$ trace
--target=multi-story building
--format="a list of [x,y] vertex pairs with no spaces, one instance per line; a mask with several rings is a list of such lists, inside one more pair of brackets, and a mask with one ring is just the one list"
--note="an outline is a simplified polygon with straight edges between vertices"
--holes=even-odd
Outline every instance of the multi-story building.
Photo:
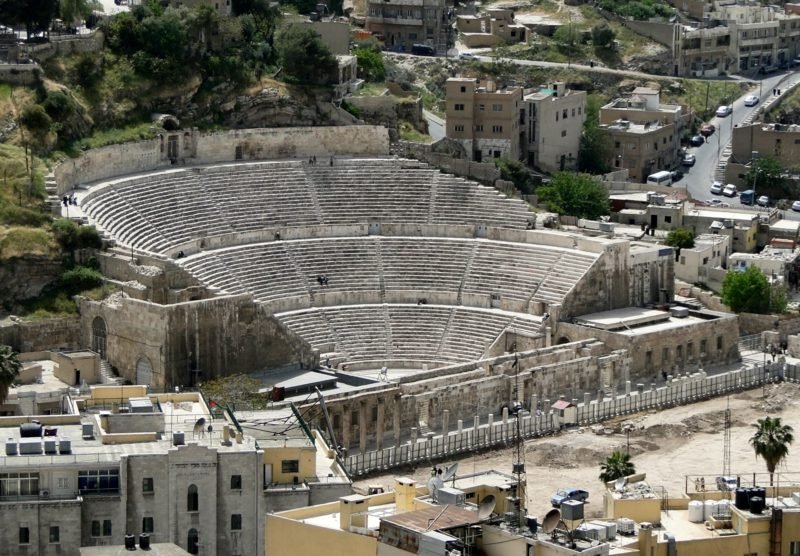
[[800,157],[800,125],[788,125],[776,123],[768,123],[757,122],[747,125],[734,127],[731,141],[732,151],[731,157],[726,167],[725,178],[726,182],[741,186],[750,187],[754,184],[745,183],[754,151],[759,157],[772,158],[779,162],[787,168],[797,168]]
[[423,44],[433,47],[438,53],[443,54],[447,48],[450,22],[450,10],[444,0],[403,0],[388,2],[381,0],[368,0],[365,29],[380,37],[389,50],[411,52],[413,44]]
[[631,181],[645,181],[648,175],[661,170],[668,170],[678,163],[680,148],[680,138],[689,115],[687,110],[682,105],[661,104],[658,90],[638,86],[630,97],[616,99],[600,109],[600,127],[608,136],[610,146],[608,164],[614,169],[625,168],[629,170]]
[[547,172],[551,172],[574,168],[577,159],[583,125],[586,117],[586,92],[569,90],[564,83],[560,82],[547,87],[543,87],[533,92],[526,92],[524,99],[524,151],[527,158],[527,164]]
[[769,66],[778,63],[778,41],[779,22],[774,11],[770,8],[759,5],[740,5],[736,4],[720,6],[714,16],[727,22],[734,40],[735,50],[738,54],[738,71],[746,71],[764,66]]
[[524,131],[522,123],[521,110],[523,99],[523,89],[519,87],[510,87],[498,88],[493,80],[484,81],[474,78],[449,78],[446,84],[446,136],[462,145],[472,160],[479,162],[484,160],[503,157],[517,160],[521,158]]
[[733,50],[733,42],[730,28],[721,21],[706,21],[702,25],[694,26],[679,24],[674,25],[673,51],[674,67],[674,74],[686,76],[715,76],[726,73],[735,67],[736,54]]
[[456,18],[456,28],[461,33],[464,44],[469,47],[486,47],[504,43],[512,44],[525,41],[528,35],[527,29],[524,25],[516,23],[512,9],[492,8],[483,13],[476,15],[461,15]]

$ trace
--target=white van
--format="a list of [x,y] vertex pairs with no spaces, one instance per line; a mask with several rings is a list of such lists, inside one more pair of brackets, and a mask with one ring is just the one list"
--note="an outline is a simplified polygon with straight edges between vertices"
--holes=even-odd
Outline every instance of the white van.
[[655,173],[648,176],[647,181],[647,185],[668,186],[672,186],[672,173],[668,171],[660,171]]

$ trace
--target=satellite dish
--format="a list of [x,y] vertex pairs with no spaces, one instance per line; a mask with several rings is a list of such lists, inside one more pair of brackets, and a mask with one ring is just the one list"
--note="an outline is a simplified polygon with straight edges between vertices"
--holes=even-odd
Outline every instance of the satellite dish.
[[478,510],[478,519],[481,521],[485,520],[489,518],[493,512],[496,506],[496,500],[494,495],[488,495],[480,502]]
[[427,484],[430,496],[434,501],[438,503],[438,490],[442,488],[445,485],[440,477],[432,477],[428,480]]
[[626,483],[626,478],[624,477],[620,477],[616,479],[614,486],[615,490],[622,490],[624,487]]
[[447,481],[455,477],[458,467],[458,461],[446,468],[444,472],[442,477],[442,481]]
[[542,524],[542,531],[546,534],[553,532],[561,519],[561,513],[558,509],[554,509],[549,511],[546,515]]

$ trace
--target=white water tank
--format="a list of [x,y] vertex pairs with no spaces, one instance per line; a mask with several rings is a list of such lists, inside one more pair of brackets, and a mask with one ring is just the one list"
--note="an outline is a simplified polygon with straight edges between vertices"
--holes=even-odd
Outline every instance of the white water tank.
[[730,516],[730,506],[731,502],[727,499],[723,499],[718,501],[716,513],[715,515],[726,516]]
[[689,522],[696,523],[702,523],[704,520],[704,504],[700,501],[694,500],[689,502],[688,507],[688,518]]
[[704,506],[704,520],[709,520],[716,511],[717,505],[717,500],[706,500]]

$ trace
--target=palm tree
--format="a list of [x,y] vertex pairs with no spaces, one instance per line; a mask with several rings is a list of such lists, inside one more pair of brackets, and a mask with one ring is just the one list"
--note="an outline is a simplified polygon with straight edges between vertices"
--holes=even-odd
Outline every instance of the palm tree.
[[635,473],[635,467],[631,460],[630,454],[617,450],[607,457],[606,461],[600,465],[601,473],[599,479],[605,483],[624,477],[631,475]]
[[17,378],[22,367],[21,363],[17,360],[17,354],[8,346],[3,344],[0,348],[0,403],[4,403],[8,395],[8,392],[11,386]]
[[780,417],[765,417],[753,425],[757,430],[749,441],[755,452],[756,457],[764,458],[770,477],[770,486],[773,486],[773,475],[780,462],[788,456],[789,446],[793,441],[793,428],[789,425],[782,425]]

